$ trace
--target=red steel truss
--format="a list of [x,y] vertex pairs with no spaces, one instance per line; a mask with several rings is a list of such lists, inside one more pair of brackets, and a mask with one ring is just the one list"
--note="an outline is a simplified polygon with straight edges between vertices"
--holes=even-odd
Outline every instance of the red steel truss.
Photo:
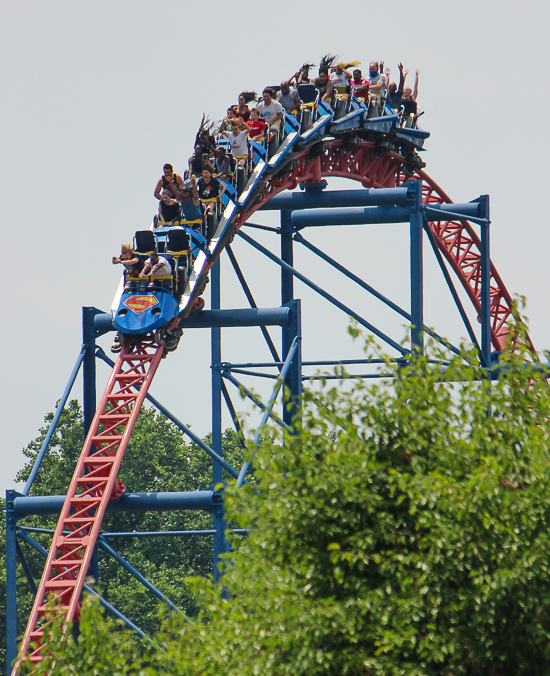
[[67,624],[77,620],[80,612],[81,594],[108,501],[120,495],[124,487],[117,477],[134,424],[163,354],[164,344],[157,346],[151,335],[139,344],[123,349],[113,369],[91,426],[73,476],[57,526],[39,587],[13,672],[17,672],[27,652],[32,663],[41,662],[44,647],[48,640],[48,627],[44,615],[48,601],[54,598],[60,604]]
[[[249,211],[240,215],[237,222],[238,227],[245,223],[252,214],[270,199],[285,189],[295,189],[299,183],[318,182],[325,177],[341,177],[361,182],[364,187],[371,188],[394,187],[408,180],[402,172],[407,159],[393,152],[381,153],[374,143],[361,143],[357,145],[350,145],[343,140],[337,139],[325,142],[321,154],[314,156],[306,150],[278,173],[267,179],[260,198]],[[480,317],[481,311],[481,262],[480,239],[472,226],[466,221],[429,222],[437,244],[463,286]],[[510,324],[515,322],[512,313],[512,299],[494,265],[491,262],[490,279],[491,313],[491,338],[494,349],[498,351],[505,350]],[[423,170],[416,170],[413,177],[422,179],[423,204],[439,204],[452,202],[449,197]],[[534,354],[534,347],[527,335],[528,346]]]

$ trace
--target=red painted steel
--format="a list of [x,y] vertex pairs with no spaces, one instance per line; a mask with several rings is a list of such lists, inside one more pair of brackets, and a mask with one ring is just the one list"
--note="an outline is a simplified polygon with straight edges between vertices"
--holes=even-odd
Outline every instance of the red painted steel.
[[164,344],[157,346],[151,335],[137,345],[123,349],[113,369],[91,426],[73,476],[57,526],[40,584],[20,649],[18,660],[12,673],[16,674],[27,652],[32,663],[41,661],[43,648],[47,642],[47,628],[44,617],[47,602],[54,596],[64,612],[66,624],[79,618],[81,594],[108,501],[115,497],[123,487],[117,476],[134,424],[163,354]]
[[[340,138],[324,142],[323,152],[314,157],[306,149],[277,174],[267,179],[261,196],[248,211],[238,216],[237,227],[243,225],[251,215],[270,199],[285,189],[295,189],[299,183],[318,182],[324,177],[341,177],[361,182],[364,187],[371,188],[394,187],[408,180],[402,173],[407,160],[402,156],[393,152],[382,153],[372,142],[351,146]],[[479,317],[481,312],[481,266],[480,239],[471,224],[466,221],[430,222],[430,227],[440,250],[451,266],[470,298]],[[493,348],[498,351],[504,350],[508,339],[509,327],[515,323],[512,313],[512,299],[494,265],[491,262],[490,281],[491,313],[491,337]],[[423,204],[435,204],[450,203],[451,199],[423,170],[416,170],[413,177],[422,179]],[[534,346],[527,335],[527,346],[535,356]]]

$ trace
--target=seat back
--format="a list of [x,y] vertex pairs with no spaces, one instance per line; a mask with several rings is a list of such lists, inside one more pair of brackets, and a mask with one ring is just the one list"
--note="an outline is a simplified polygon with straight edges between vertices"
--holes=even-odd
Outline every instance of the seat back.
[[166,248],[167,253],[177,256],[186,255],[189,249],[189,236],[186,231],[179,229],[172,229],[167,233]]
[[297,90],[302,103],[307,104],[313,103],[317,100],[318,91],[313,84],[302,84],[297,86]]
[[150,254],[156,250],[156,240],[154,235],[152,231],[147,230],[145,231],[136,231],[134,239],[134,248],[137,253],[142,254]]

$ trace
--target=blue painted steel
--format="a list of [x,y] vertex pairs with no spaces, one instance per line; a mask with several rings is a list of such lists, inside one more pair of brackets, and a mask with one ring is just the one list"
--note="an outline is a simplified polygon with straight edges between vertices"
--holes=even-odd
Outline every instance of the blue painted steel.
[[[256,167],[259,161],[267,162],[267,151],[265,147],[261,143],[254,141],[250,141],[252,168]],[[235,198],[236,196],[236,190],[235,192]]]
[[95,342],[96,333],[94,320],[97,310],[92,307],[84,307],[82,319],[83,341],[83,345],[86,350],[84,357],[83,370],[83,410],[84,438],[88,433],[88,431],[92,424],[96,409],[96,385]]
[[[163,326],[173,319],[179,312],[178,302],[172,294],[162,289],[148,288],[142,291],[134,290],[126,292],[122,295],[119,307],[113,319],[113,325],[116,330],[128,334],[144,334]],[[132,310],[132,301],[137,297],[142,297],[149,306],[142,310],[138,308]]]
[[231,199],[234,203],[237,198],[236,188],[230,183],[221,179],[218,177],[219,182],[223,185],[226,189],[224,193],[220,198],[225,210],[225,208]]
[[230,201],[224,211],[222,219],[219,222],[214,235],[208,247],[208,256],[215,259],[221,253],[231,236],[232,221],[237,211],[237,205]]
[[36,595],[38,588],[32,574],[30,567],[22,549],[19,543],[16,538],[16,549],[17,557],[23,569],[26,578],[30,588],[31,594]]
[[296,277],[327,300],[353,318],[359,323],[377,336],[382,340],[402,354],[408,354],[408,351],[395,341],[368,322],[355,312],[318,286],[312,282],[306,277],[280,259],[246,234],[239,230],[237,234],[254,247],[276,263],[282,267],[286,267]]
[[289,351],[279,377],[273,390],[268,404],[255,434],[253,444],[253,449],[249,460],[245,461],[239,475],[236,486],[241,487],[244,481],[247,472],[251,464],[259,443],[261,431],[266,424],[277,398],[279,392],[289,371],[296,352],[299,347],[300,340],[296,337]]
[[422,206],[428,221],[468,220],[480,224],[486,223],[485,219],[477,217],[478,208],[476,203],[470,203],[466,204],[445,204],[429,206]]
[[287,135],[292,132],[300,130],[300,124],[296,118],[290,113],[286,112],[285,115],[284,131]]
[[[409,221],[410,208],[395,206],[377,206],[379,207],[357,208],[349,207],[325,209],[320,208],[310,211],[293,211],[292,216],[292,223],[295,229],[299,230],[305,227],[312,227],[338,225],[374,224],[393,223],[404,223]],[[422,206],[421,210],[425,212],[428,221],[454,220],[470,220],[477,223],[484,223],[485,221],[477,217],[478,209],[478,203],[467,203],[466,204],[438,205],[427,207]],[[448,207],[452,206],[452,211],[439,207]]]
[[13,511],[13,502],[17,492],[9,489],[6,493],[6,612],[6,641],[7,673],[10,674],[12,665],[17,656],[17,572],[16,549],[16,524],[17,518]]
[[[96,409],[96,364],[95,360],[96,334],[94,320],[97,310],[93,307],[84,307],[82,319],[83,339],[83,344],[86,349],[83,365],[83,416],[84,437],[85,439],[93,422]],[[99,568],[97,552],[97,547],[95,547],[91,558],[89,570],[89,576],[94,580],[94,584],[99,584]]]
[[[261,308],[222,310],[203,310],[197,315],[180,320],[178,326],[182,329],[224,327],[282,326],[291,322],[290,309],[283,307],[277,308]],[[110,314],[102,313],[96,317],[96,323],[103,327],[109,325],[109,330],[114,330]]]
[[[307,241],[297,232],[293,238],[317,255],[350,279],[380,300],[385,304],[410,322],[412,316],[407,312],[388,299],[371,286],[354,274],[349,271],[329,256]],[[424,331],[441,343],[448,347],[456,354],[460,354],[460,350],[451,344],[437,333],[425,326]]]
[[172,610],[177,612],[185,618],[185,615],[173,602],[135,568],[128,562],[106,542],[104,538],[100,535],[98,541],[98,545],[120,564],[124,568],[149,591],[157,598],[168,606]]
[[232,401],[224,381],[222,378],[221,385],[221,390],[227,407],[231,416],[233,424],[241,442],[241,446],[245,447],[244,440],[244,434],[235,409]]
[[318,118],[310,128],[299,137],[298,141],[300,145],[305,145],[319,139],[327,133],[328,126],[332,120],[332,116],[328,114],[323,114]]
[[[211,330],[211,382],[212,410],[211,416],[212,424],[212,444],[214,452],[223,458],[222,433],[222,412],[221,375],[220,371],[221,361],[221,329],[214,326]],[[217,581],[221,573],[221,561],[220,556],[226,551],[225,528],[225,521],[223,515],[223,509],[221,508],[213,512],[213,527],[215,531],[213,552],[214,560],[214,577]],[[214,264],[211,271],[211,304],[212,310],[219,310],[221,300],[220,277],[220,263],[219,258]],[[212,474],[214,490],[223,482],[222,468],[219,464],[213,463]]]
[[480,299],[481,303],[481,347],[486,365],[491,365],[491,309],[490,286],[490,268],[491,264],[490,257],[490,228],[489,223],[481,224],[481,295]]
[[365,108],[357,108],[348,113],[348,114],[337,120],[333,120],[331,124],[331,133],[335,133],[352,130],[353,129],[361,128],[363,124],[363,119],[366,113]]
[[256,372],[244,369],[236,368],[232,366],[228,366],[227,369],[233,373],[237,373],[245,375],[252,375],[256,377],[264,378],[269,379],[275,379],[278,377],[277,375],[259,372]]
[[[119,498],[110,502],[107,508],[108,511],[117,512],[138,511],[199,510],[210,511],[218,507],[221,501],[220,497],[212,491],[206,490],[202,491],[150,493],[136,493],[126,492]],[[22,496],[16,495],[13,500],[13,515],[19,518],[25,516],[36,515],[59,514],[66,496],[61,495],[41,496]]]
[[291,131],[287,136],[277,151],[269,161],[268,164],[270,170],[275,169],[281,165],[286,158],[286,157],[290,152],[295,143],[300,139],[299,133],[295,131]]
[[41,448],[33,465],[31,472],[23,490],[23,495],[28,495],[44,457],[52,437],[54,433],[70,393],[73,385],[85,356],[87,348],[83,345],[72,371],[68,382],[57,407],[53,418]]
[[[224,468],[236,479],[238,475],[236,470],[212,449],[199,437],[177,418],[155,398],[148,393],[145,398],[151,403],[172,422],[198,446],[208,454],[214,461],[218,463]],[[96,351],[96,355],[112,367],[114,363],[99,347]]]
[[[292,337],[292,342],[289,349],[296,345],[293,358],[291,362],[288,374],[285,379],[284,385],[287,389],[286,394],[288,399],[283,406],[283,419],[286,424],[294,426],[301,422],[302,376],[302,363],[301,348],[302,344],[301,327],[301,301],[297,298],[286,303],[292,308],[293,323],[290,328],[289,334],[289,338]],[[289,350],[283,350],[283,354],[286,360],[288,358]]]
[[314,209],[345,206],[349,207],[358,206],[408,206],[414,197],[414,189],[410,181],[397,188],[389,188],[327,191],[307,189],[300,193],[295,192],[276,195],[262,206],[260,210],[281,210]]
[[[134,631],[143,639],[151,640],[143,630],[142,630],[112,605],[100,596],[100,594],[92,587],[85,583],[83,586],[83,590],[97,597],[101,605],[117,619],[121,620],[130,629]],[[48,556],[48,552],[24,531],[20,530],[18,535],[45,558]]]
[[280,228],[275,228],[268,226],[252,223],[248,221],[242,225],[244,226],[242,227],[247,227],[255,229],[259,229],[270,232],[273,232],[277,234],[280,234]]
[[416,195],[416,204],[411,208],[410,219],[410,261],[411,325],[411,342],[413,354],[423,354],[423,348],[423,251],[422,246],[423,226],[422,199],[422,184],[419,180],[415,182],[417,190]]
[[246,205],[247,201],[252,194],[254,190],[258,185],[260,181],[262,176],[268,165],[264,162],[260,160],[252,172],[250,176],[247,184],[245,188],[239,197],[238,202],[238,206],[242,207]]
[[367,224],[398,223],[405,223],[409,221],[409,210],[402,207],[390,206],[379,206],[381,207],[317,209],[310,211],[293,211],[292,216],[292,225],[297,231],[306,227],[333,226]]
[[[259,408],[265,412],[268,408],[260,399],[257,395],[253,393],[237,379],[227,370],[223,369],[222,372],[222,377],[231,382],[248,398]],[[271,411],[269,415],[279,426],[288,427],[276,414]],[[278,379],[281,375],[273,377]]]
[[451,277],[448,271],[444,260],[438,247],[433,234],[426,222],[425,225],[425,230],[439,265],[454,301],[465,326],[471,341],[476,348],[482,365],[488,366],[477,339],[475,333],[467,315]]
[[[285,210],[281,210],[280,214],[281,252],[281,259],[290,267],[294,267],[293,256],[293,238],[292,240],[293,231],[291,219],[292,212]],[[283,306],[288,303],[294,298],[293,275],[287,267],[281,267],[281,305]],[[283,354],[286,354],[293,339],[288,340],[289,332],[288,328],[283,330]],[[287,341],[285,346],[285,336]]]
[[363,123],[363,128],[368,130],[381,132],[384,133],[388,133],[395,129],[395,127],[398,121],[398,116],[394,114],[395,115],[387,115],[375,118],[364,118]]
[[[242,272],[230,245],[229,244],[226,248],[230,261],[248,301],[252,308],[257,309],[257,305]],[[277,350],[266,327],[261,325],[260,329],[268,347],[275,361],[280,361]]]
[[[101,536],[105,538],[112,537],[153,537],[171,535],[169,536],[180,535],[186,536],[189,535],[210,535],[214,534],[214,530],[210,529],[211,530],[198,530],[176,531],[153,531],[139,532],[135,531],[127,532],[102,532]],[[28,526],[21,526],[20,523],[17,527],[18,535],[22,531],[44,533],[52,535],[56,532],[52,529],[50,529]],[[246,533],[247,529],[232,529],[232,532],[241,533]],[[67,534],[68,530],[63,533]]]
[[[204,530],[173,531],[149,532],[105,532],[101,534],[103,538],[113,537],[117,538],[122,537],[153,537],[176,536],[192,536],[197,535],[202,536],[207,535],[214,535],[215,531],[212,529],[208,529]],[[245,529],[232,529],[232,533],[245,534],[249,531]]]

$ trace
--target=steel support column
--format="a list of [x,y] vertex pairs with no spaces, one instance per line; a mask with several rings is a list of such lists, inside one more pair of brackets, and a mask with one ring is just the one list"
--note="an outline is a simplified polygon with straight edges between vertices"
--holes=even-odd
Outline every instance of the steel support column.
[[481,204],[486,222],[480,225],[481,231],[481,299],[481,349],[487,365],[490,367],[491,363],[491,308],[490,285],[490,270],[491,266],[490,255],[490,236],[489,213],[489,196],[483,196]]
[[419,179],[414,182],[416,189],[414,202],[410,208],[410,281],[411,303],[411,343],[412,353],[423,354],[423,328],[424,324],[423,315],[423,231],[424,218],[422,211],[422,183]]
[[[297,337],[300,344],[284,384],[285,389],[288,399],[283,408],[283,421],[289,426],[298,413],[299,400],[302,392],[301,368],[301,327],[300,304],[294,301],[293,273],[287,268],[281,266],[281,305],[290,307],[292,311],[292,323],[288,326],[284,326],[282,330],[282,361],[286,360],[291,346]],[[293,268],[293,239],[292,210],[281,210],[281,260]]]
[[283,347],[283,360],[287,358],[288,352],[293,344],[297,341],[297,347],[284,383],[286,400],[283,406],[283,422],[292,427],[300,423],[301,416],[302,380],[302,356],[301,333],[301,300],[295,299],[286,304],[292,309],[292,321],[289,330],[291,340],[287,348]]
[[[83,363],[83,409],[84,439],[86,439],[90,426],[91,427],[96,410],[96,364],[95,360],[96,340],[96,330],[94,321],[95,315],[99,312],[93,307],[83,307],[83,315],[82,319],[83,333],[83,344],[85,348],[85,353]],[[91,560],[89,570],[89,576],[93,578],[95,584],[99,584],[99,574],[97,546],[96,545]]]
[[13,490],[6,491],[6,569],[7,625],[6,637],[7,641],[7,674],[11,674],[11,666],[17,656],[17,593],[16,578],[17,570],[16,547],[16,523],[17,519],[13,511],[13,503],[17,493]]
[[[223,458],[222,437],[222,386],[221,363],[221,327],[212,327],[211,332],[211,373],[212,395],[212,448],[219,456]],[[226,551],[225,524],[222,507],[213,512],[213,527],[215,531],[213,552],[214,560],[214,580],[219,580],[221,573],[219,556]],[[218,259],[212,267],[210,276],[211,296],[211,310],[219,310],[221,301],[220,278],[220,260]],[[222,483],[222,468],[219,463],[213,462],[213,488]]]

